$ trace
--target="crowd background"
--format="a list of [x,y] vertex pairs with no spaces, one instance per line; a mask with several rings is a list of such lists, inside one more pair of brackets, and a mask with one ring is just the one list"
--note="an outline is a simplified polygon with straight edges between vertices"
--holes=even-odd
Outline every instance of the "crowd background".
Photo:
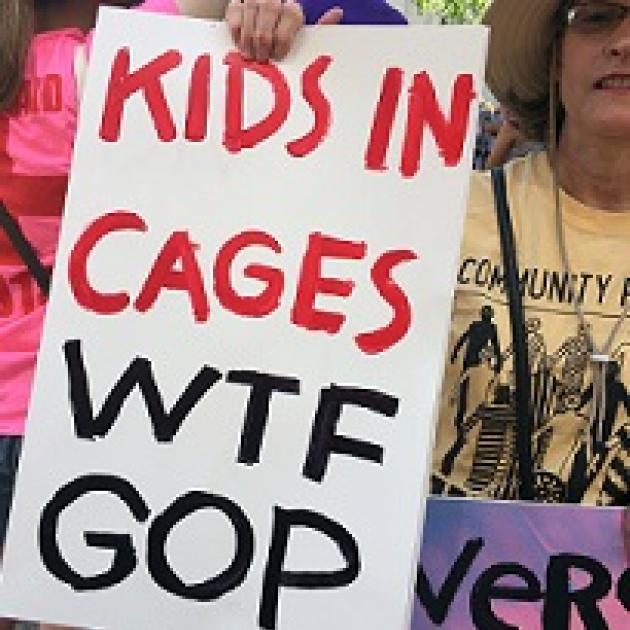
[[[478,114],[478,128],[473,159],[473,169],[483,170],[504,164],[515,158],[524,156],[533,151],[544,149],[542,144],[526,140],[520,131],[514,116],[497,102],[487,88],[485,88]],[[389,4],[399,9],[405,16],[409,23],[432,24],[474,24],[479,23],[490,4],[490,0],[388,0]]]

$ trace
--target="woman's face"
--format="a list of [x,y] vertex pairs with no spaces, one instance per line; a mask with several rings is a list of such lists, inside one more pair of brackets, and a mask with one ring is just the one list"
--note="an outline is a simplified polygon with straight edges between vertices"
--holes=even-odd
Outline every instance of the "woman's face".
[[[626,15],[606,28],[587,30],[569,25],[561,43],[560,64],[560,95],[566,113],[565,128],[573,133],[630,138],[630,15]],[[614,4],[630,7],[630,0],[620,0]],[[575,4],[603,5],[596,0]]]

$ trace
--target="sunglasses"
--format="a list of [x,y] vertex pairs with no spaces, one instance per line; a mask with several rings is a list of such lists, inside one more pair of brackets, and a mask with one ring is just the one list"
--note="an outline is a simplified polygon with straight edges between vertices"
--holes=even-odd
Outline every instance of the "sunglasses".
[[614,31],[630,14],[630,7],[616,2],[588,2],[586,3],[577,3],[568,10],[567,17],[567,28],[572,32],[587,35],[594,35],[610,33]]

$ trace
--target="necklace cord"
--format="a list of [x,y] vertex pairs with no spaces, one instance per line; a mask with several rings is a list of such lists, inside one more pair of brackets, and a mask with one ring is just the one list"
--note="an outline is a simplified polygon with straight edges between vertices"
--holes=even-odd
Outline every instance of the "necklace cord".
[[[592,437],[601,440],[603,431],[603,425],[606,414],[606,369],[614,342],[630,311],[630,302],[626,302],[610,333],[601,347],[596,345],[591,331],[591,327],[586,318],[583,302],[578,295],[575,283],[575,279],[570,262],[562,213],[561,192],[558,168],[558,121],[557,117],[559,97],[558,78],[558,49],[557,42],[552,46],[549,93],[549,131],[548,144],[549,162],[551,171],[555,214],[556,233],[563,270],[567,277],[570,289],[570,299],[579,324],[579,334],[584,336],[591,362],[593,377],[593,390],[590,417],[590,425]],[[590,457],[590,443],[594,440],[586,438],[586,451]]]

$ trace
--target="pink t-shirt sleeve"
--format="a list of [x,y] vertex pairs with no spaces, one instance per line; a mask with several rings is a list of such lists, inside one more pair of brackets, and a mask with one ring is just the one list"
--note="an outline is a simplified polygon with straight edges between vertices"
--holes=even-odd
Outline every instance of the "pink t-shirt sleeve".
[[137,10],[175,15],[182,14],[177,4],[176,0],[145,0],[141,5],[137,7]]
[[[181,15],[181,12],[177,3],[176,0],[145,0],[133,10],[172,15]],[[88,32],[86,39],[86,52],[88,57],[90,56],[94,34],[94,29]]]

